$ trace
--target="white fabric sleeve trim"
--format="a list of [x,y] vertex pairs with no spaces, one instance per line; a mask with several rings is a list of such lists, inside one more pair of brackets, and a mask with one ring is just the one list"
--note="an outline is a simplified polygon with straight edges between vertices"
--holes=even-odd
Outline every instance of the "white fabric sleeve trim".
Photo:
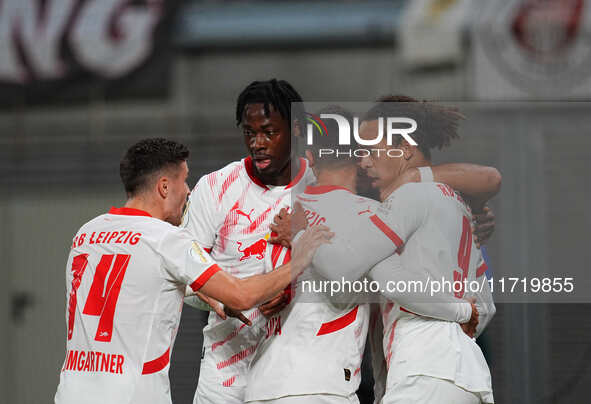
[[420,173],[421,181],[419,182],[434,182],[434,177],[432,169],[428,166],[423,166],[425,167],[418,167],[419,173]]

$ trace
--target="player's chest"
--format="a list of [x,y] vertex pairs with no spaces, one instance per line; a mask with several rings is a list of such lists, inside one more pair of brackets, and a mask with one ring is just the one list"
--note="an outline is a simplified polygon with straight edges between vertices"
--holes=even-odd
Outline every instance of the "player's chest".
[[214,248],[214,254],[228,260],[234,260],[241,264],[253,261],[260,261],[264,260],[270,235],[270,225],[281,209],[290,205],[290,196],[287,192],[279,195],[252,195],[255,197],[239,199],[225,209],[219,217]]

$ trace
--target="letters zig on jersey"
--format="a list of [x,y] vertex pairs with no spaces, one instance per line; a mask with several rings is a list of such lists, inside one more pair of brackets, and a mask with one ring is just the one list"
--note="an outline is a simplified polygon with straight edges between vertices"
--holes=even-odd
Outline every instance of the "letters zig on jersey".
[[[260,342],[249,372],[245,400],[274,400],[287,395],[331,394],[346,397],[356,393],[361,380],[360,368],[369,324],[369,305],[361,302],[353,295],[342,294],[335,299],[306,285],[312,283],[318,285],[325,281],[311,267],[299,276],[292,289],[292,303],[278,314],[278,320],[271,323],[264,338]],[[378,202],[355,195],[345,188],[327,186],[308,186],[303,193],[295,197],[302,205],[310,226],[325,225],[338,233],[340,229],[350,226],[350,218],[356,218],[359,212],[366,211]],[[280,324],[280,332],[272,327]],[[312,369],[320,369],[323,371],[310,373]],[[351,251],[357,255],[361,252]]]

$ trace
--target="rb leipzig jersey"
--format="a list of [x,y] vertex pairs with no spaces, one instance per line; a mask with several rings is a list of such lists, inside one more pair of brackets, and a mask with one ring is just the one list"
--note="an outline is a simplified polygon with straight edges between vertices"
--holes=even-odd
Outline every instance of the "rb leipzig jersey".
[[[183,224],[194,236],[200,244],[210,249],[212,258],[226,271],[237,277],[242,278],[265,272],[265,262],[270,234],[269,226],[282,207],[291,207],[291,193],[303,191],[305,185],[315,181],[314,176],[305,159],[299,159],[300,167],[292,182],[285,186],[266,186],[255,177],[252,158],[245,158],[202,177],[192,191]],[[204,341],[199,383],[204,383],[211,388],[245,385],[245,376],[251,359],[264,332],[266,321],[260,311],[256,308],[243,313],[254,323],[250,328],[234,318],[223,320],[213,312],[210,313],[207,326],[203,329]],[[288,258],[284,253],[279,264]]]
[[[368,330],[369,316],[369,304],[365,303],[363,294],[339,294],[338,298],[333,298],[319,289],[324,279],[316,274],[313,267],[299,276],[292,289],[293,300],[277,317],[274,323],[269,322],[251,365],[249,374],[245,401],[269,400],[291,395],[333,394],[347,397],[356,392],[361,380],[360,369]],[[338,234],[340,228],[349,226],[351,217],[366,215],[377,202],[354,194],[345,188],[330,186],[308,186],[304,193],[296,196],[296,200],[302,204],[310,226],[325,225]],[[271,259],[268,265],[276,264]]]
[[[482,331],[494,313],[494,306],[485,275],[486,265],[473,240],[471,229],[471,213],[458,194],[447,185],[436,183],[412,183],[403,186],[390,195],[377,211],[383,227],[401,250],[400,255],[393,256],[407,271],[426,270],[434,281],[457,281],[465,285],[473,281],[477,288],[462,286],[453,292],[456,298],[476,297],[478,309],[481,314],[478,332]],[[464,389],[475,393],[486,403],[493,403],[490,372],[480,349],[472,339],[465,335],[457,323],[436,320],[415,315],[392,303],[385,303],[382,312],[384,323],[384,352],[389,368],[387,384],[387,390],[406,376],[423,375],[450,380]],[[383,265],[393,265],[387,259]]]
[[67,337],[67,350],[55,399],[56,404],[149,403],[166,404],[171,403],[168,373],[170,355],[178,327],[186,284],[197,291],[219,268],[205,251],[201,249],[189,232],[152,217],[146,212],[128,208],[112,208],[108,214],[101,215],[82,226],[74,238],[66,267],[67,308],[66,315]]

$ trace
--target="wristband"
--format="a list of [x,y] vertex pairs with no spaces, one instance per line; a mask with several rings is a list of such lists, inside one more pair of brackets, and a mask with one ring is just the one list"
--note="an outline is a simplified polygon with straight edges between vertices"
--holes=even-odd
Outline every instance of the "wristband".
[[418,167],[419,172],[420,176],[420,182],[434,182],[434,178],[433,173],[431,167],[427,166],[423,166],[425,167]]

